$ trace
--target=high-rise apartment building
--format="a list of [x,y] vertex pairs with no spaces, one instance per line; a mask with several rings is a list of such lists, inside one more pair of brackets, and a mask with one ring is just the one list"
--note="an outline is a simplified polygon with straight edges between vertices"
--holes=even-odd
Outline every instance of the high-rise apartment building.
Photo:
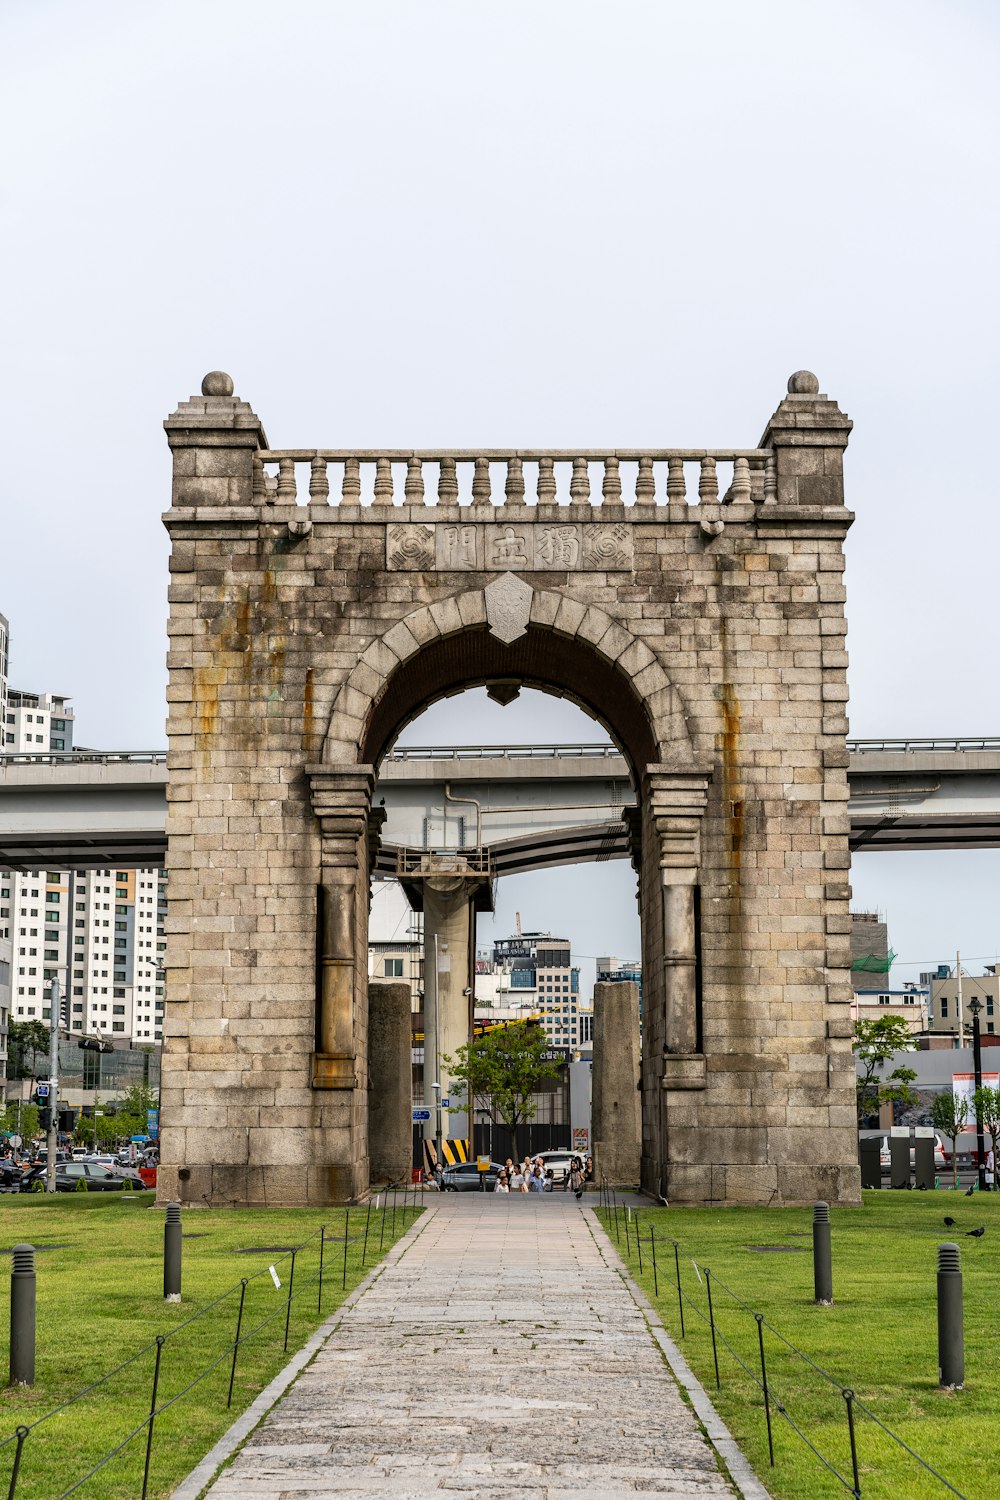
[[46,870],[0,872],[0,938],[9,937],[12,947],[11,1018],[17,1021],[50,1019],[50,981],[56,977],[68,1004],[69,1030],[79,1033],[102,1033],[113,1041],[132,1040],[153,1045],[162,1039],[164,922],[166,907],[165,874],[155,869],[100,869],[83,871]]
[[3,727],[6,722],[6,716],[8,711],[9,629],[9,623],[6,617],[0,614],[0,750],[4,747]]
[[[166,903],[165,874],[155,869],[37,870],[0,872],[0,1023],[4,1006],[4,962],[9,963],[9,1011],[12,1021],[50,1020],[50,981],[57,977],[68,1011],[70,1031],[105,1034],[109,1040],[153,1045],[162,1040],[164,923]],[[2,717],[4,753],[70,754],[73,748],[74,715],[66,696],[9,689]]]
[[26,692],[9,688],[3,715],[3,751],[10,753],[69,753],[73,747],[74,712],[67,697],[55,694]]

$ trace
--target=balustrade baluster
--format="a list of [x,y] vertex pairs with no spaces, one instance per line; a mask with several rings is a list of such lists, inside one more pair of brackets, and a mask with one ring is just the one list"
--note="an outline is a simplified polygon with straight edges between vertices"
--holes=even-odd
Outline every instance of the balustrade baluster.
[[488,460],[484,457],[480,457],[475,460],[472,488],[473,506],[489,506],[491,497],[491,486]]
[[374,487],[374,505],[379,506],[393,504],[393,482],[391,464],[390,459],[380,456],[376,461],[376,473]]
[[344,463],[344,471],[342,489],[341,503],[345,505],[360,505],[361,486],[360,475],[360,461],[356,458],[347,458]]
[[734,463],[733,481],[731,488],[731,499],[733,503],[749,502],[751,498],[751,485],[749,463],[746,458],[735,458]]
[[518,457],[512,457],[508,462],[505,492],[507,503],[513,505],[526,505],[522,460]]
[[440,505],[458,505],[459,488],[457,478],[456,459],[445,457],[440,460],[438,491],[438,500]]
[[764,481],[764,503],[777,503],[777,485],[776,466],[774,453],[770,452],[766,459]]
[[612,455],[606,458],[604,462],[604,475],[602,488],[603,500],[607,504],[621,503],[622,490],[619,459]]
[[537,488],[537,497],[539,504],[556,502],[557,490],[554,469],[554,462],[552,458],[541,457],[539,461]]
[[407,472],[404,491],[406,503],[413,505],[425,505],[424,486],[421,460],[415,457],[410,457],[407,462]]
[[668,473],[666,486],[668,503],[686,504],[686,484],[683,459],[672,456],[667,459],[668,467]]
[[270,498],[267,491],[266,476],[262,460],[255,455],[252,461],[252,496],[255,503],[267,503]]
[[279,470],[277,492],[277,502],[296,503],[297,495],[295,468],[294,460],[282,457],[279,461]]
[[637,505],[655,505],[655,480],[653,470],[653,459],[649,456],[641,456],[639,462],[635,493]]
[[715,458],[706,455],[701,460],[701,465],[698,489],[700,504],[706,504],[716,503],[718,499],[718,479]]
[[572,474],[570,488],[571,502],[588,503],[590,498],[590,486],[589,471],[586,459],[578,457],[572,460]]
[[328,502],[329,492],[329,482],[327,472],[327,461],[315,455],[311,460],[309,490],[310,501],[321,502]]

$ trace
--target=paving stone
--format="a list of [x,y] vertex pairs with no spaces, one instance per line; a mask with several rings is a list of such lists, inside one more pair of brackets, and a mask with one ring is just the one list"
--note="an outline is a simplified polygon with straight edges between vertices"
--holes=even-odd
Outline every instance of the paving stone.
[[435,1202],[406,1251],[346,1310],[336,1330],[208,1492],[209,1500],[314,1500],[318,1497],[380,1494],[392,1500],[433,1496],[473,1500],[615,1500],[640,1493],[713,1500],[736,1493],[683,1398],[617,1268],[603,1257],[588,1217],[577,1204],[550,1198],[526,1215],[519,1204],[449,1196]]

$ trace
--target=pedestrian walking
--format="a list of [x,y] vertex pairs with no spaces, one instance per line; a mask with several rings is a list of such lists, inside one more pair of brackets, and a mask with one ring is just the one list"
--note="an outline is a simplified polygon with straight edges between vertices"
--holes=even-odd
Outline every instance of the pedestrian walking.
[[583,1166],[579,1158],[575,1158],[570,1173],[570,1185],[575,1197],[579,1201],[582,1197],[585,1179]]

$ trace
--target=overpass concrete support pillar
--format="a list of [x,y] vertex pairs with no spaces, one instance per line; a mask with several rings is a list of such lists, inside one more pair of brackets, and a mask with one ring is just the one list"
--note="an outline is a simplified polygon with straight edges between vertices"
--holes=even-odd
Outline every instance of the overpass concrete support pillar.
[[641,1101],[639,1091],[639,989],[636,981],[596,982],[594,990],[594,1018],[592,1096],[592,1128],[596,1170],[613,1185],[636,1186],[640,1180],[641,1134]]
[[368,981],[369,1161],[372,1182],[395,1182],[408,1176],[412,1161],[412,1122],[411,1009],[409,984]]
[[423,1125],[426,1140],[471,1137],[470,1111],[438,1108],[440,1100],[452,1097],[454,1076],[444,1059],[448,1057],[457,1060],[458,1049],[469,1042],[472,1030],[475,944],[475,916],[473,904],[484,877],[459,873],[426,874],[420,883],[423,891],[425,996],[424,1003],[424,1103],[432,1117]]

